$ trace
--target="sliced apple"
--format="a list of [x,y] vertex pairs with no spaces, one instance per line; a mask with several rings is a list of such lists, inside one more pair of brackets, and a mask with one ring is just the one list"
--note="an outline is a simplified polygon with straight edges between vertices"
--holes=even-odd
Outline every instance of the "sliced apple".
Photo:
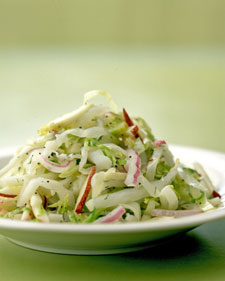
[[221,198],[221,195],[215,190],[213,190],[212,195],[214,198],[217,197]]
[[130,117],[129,116],[126,110],[123,108],[123,114],[125,121],[129,127],[133,126],[134,124]]
[[84,206],[89,193],[91,189],[91,182],[92,178],[96,172],[96,166],[93,166],[89,175],[87,179],[83,185],[80,191],[75,208],[75,212],[79,214],[80,213],[81,213]]
[[0,193],[1,198],[2,197],[10,198],[14,198],[18,195],[9,194],[6,194]]
[[132,128],[131,132],[137,139],[139,136],[138,131],[139,129],[137,125],[136,125]]
[[136,137],[134,138],[138,138],[139,137],[143,143],[143,141],[141,137],[138,132],[139,131],[139,127],[136,125],[134,125],[134,124],[126,110],[123,107],[123,114],[125,121],[129,127],[134,127],[131,129],[131,133]]

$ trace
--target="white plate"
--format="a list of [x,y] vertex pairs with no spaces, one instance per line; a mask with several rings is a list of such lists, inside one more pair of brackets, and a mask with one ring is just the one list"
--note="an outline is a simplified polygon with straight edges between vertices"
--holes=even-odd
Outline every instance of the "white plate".
[[[156,245],[162,241],[176,234],[187,231],[202,224],[220,219],[225,218],[225,207],[220,208],[220,209],[207,213],[164,221],[147,222],[123,224],[93,225],[59,224],[45,224],[34,222],[27,222],[15,221],[7,219],[0,219],[0,233],[6,237],[11,241],[17,244],[30,248],[43,251],[68,254],[74,254],[91,255],[119,253],[137,250]],[[175,156],[180,158],[184,162],[198,161],[204,166],[219,190],[221,194],[225,194],[225,154],[211,151],[194,148],[177,146],[170,147]],[[0,151],[0,166],[5,165],[12,155],[12,150],[5,149],[4,151]]]

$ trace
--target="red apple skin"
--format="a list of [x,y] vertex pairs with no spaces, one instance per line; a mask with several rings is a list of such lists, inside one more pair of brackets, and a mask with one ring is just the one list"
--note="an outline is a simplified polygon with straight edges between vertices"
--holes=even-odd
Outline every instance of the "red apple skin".
[[89,193],[91,189],[91,182],[92,178],[96,172],[96,168],[97,167],[93,166],[89,175],[85,189],[82,195],[80,200],[77,205],[75,209],[75,211],[77,214],[81,213],[84,206]]
[[133,129],[132,128],[131,132],[137,139],[139,136],[138,131],[139,129],[137,125],[135,125]]
[[124,107],[123,110],[123,114],[125,121],[129,127],[135,126],[134,127],[131,131],[131,133],[136,137],[134,138],[138,138],[139,137],[143,143],[143,141],[141,137],[138,132],[139,129],[137,125],[134,126],[134,124],[130,117]]
[[0,193],[0,196],[8,198],[14,198],[18,195],[6,194]]
[[217,197],[221,198],[221,195],[215,190],[213,190],[212,195],[214,198]]
[[126,110],[123,108],[123,114],[125,121],[129,127],[133,126],[134,124],[130,117],[129,116]]

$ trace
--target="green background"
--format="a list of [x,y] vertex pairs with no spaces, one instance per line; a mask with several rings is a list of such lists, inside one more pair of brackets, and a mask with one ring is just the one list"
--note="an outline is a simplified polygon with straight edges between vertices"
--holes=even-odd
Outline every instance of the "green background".
[[24,46],[41,46],[45,45],[56,46],[72,46],[88,44],[119,45],[124,44],[130,47],[131,44],[141,45],[152,44],[158,45],[177,44],[181,44],[190,46],[194,44],[209,45],[225,44],[225,39],[224,35],[225,19],[224,15],[225,3],[223,0],[122,0],[41,0],[36,1],[32,0],[0,0],[0,31],[1,35],[0,42],[5,46],[19,45]]
[[[129,0],[69,1],[29,0],[0,0],[0,123],[1,133],[0,144],[1,148],[23,144],[30,136],[35,136],[37,128],[51,119],[76,108],[81,104],[83,93],[95,89],[104,89],[110,92],[120,107],[125,107],[131,115],[141,115],[146,119],[157,137],[166,139],[168,143],[196,146],[225,152],[225,0],[193,0],[188,1],[178,0],[139,1]],[[121,255],[92,257],[84,256],[71,256],[43,253],[15,246],[1,236],[0,241],[0,279],[8,281],[21,280],[99,280],[221,280],[225,280],[225,220],[198,227],[182,238],[172,241],[167,245],[140,252]]]
[[25,140],[31,136],[35,136],[37,128],[54,118],[66,112],[71,111],[81,105],[84,93],[90,90],[101,89],[108,90],[120,107],[125,107],[130,114],[143,116],[148,122],[157,137],[164,138],[170,143],[189,145],[218,150],[225,152],[225,144],[224,140],[225,132],[225,51],[221,48],[196,48],[192,49],[186,48],[131,48],[127,50],[123,45],[119,48],[109,48],[105,49],[101,47],[68,49],[44,49],[8,50],[0,52],[0,92],[1,98],[0,127],[5,129],[0,142],[1,146],[23,144]]

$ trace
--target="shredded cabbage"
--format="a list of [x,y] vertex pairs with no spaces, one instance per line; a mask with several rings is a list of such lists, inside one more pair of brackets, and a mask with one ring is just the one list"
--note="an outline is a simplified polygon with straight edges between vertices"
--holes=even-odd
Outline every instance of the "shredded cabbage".
[[[39,129],[39,136],[18,150],[13,158],[0,172],[0,216],[12,219],[49,223],[53,222],[76,223],[128,223],[140,221],[151,221],[170,214],[189,215],[213,210],[223,204],[218,193],[201,165],[196,162],[195,169],[188,168],[181,164],[179,160],[174,160],[173,156],[164,140],[157,141],[153,135],[151,129],[142,118],[131,118],[124,109],[121,113],[109,94],[104,91],[91,91],[84,95],[84,103],[79,109],[53,120]],[[98,96],[103,96],[109,103],[110,107],[91,104],[90,100]]]

